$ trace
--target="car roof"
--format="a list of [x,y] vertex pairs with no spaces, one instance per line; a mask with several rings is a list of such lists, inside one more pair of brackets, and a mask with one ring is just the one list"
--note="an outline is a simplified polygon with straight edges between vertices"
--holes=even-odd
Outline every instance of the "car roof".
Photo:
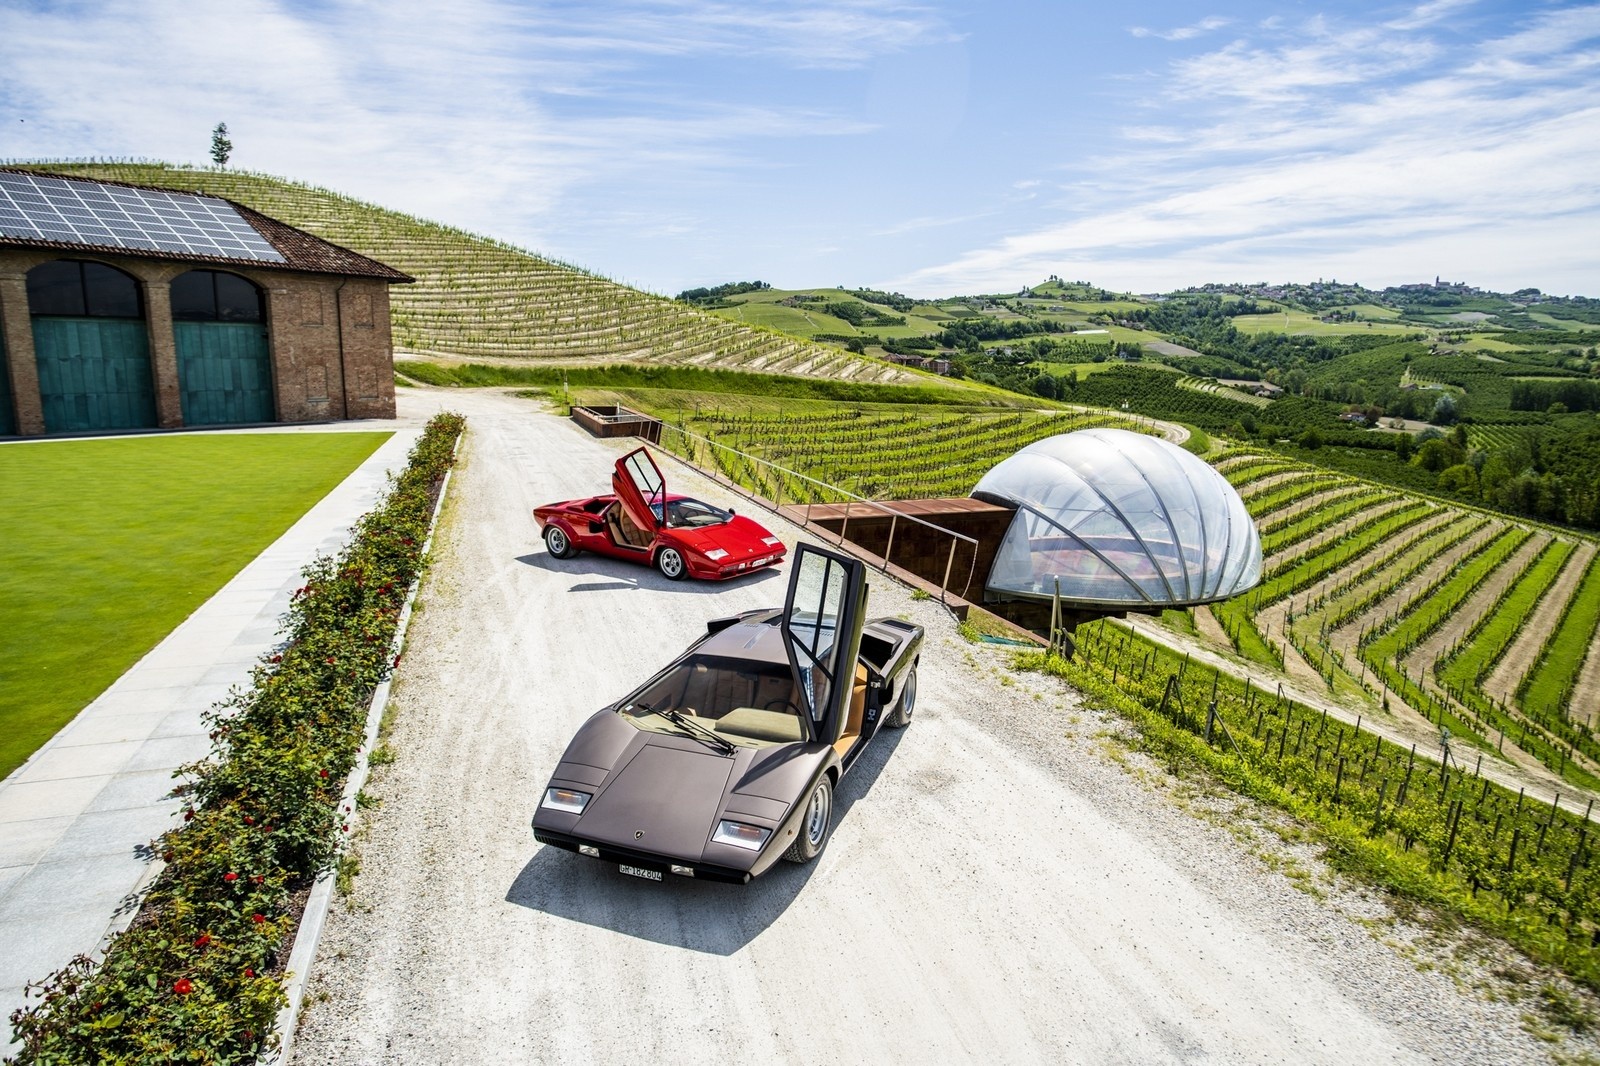
[[776,623],[778,615],[776,611],[768,619],[739,621],[713,634],[698,646],[695,653],[783,665],[787,665],[788,660],[783,644],[780,628]]

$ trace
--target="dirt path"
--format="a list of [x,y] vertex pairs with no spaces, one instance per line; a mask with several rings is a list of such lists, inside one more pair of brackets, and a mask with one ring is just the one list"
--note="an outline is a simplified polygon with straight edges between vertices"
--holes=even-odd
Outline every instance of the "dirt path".
[[[966,645],[937,605],[875,579],[871,613],[907,615],[928,627],[916,721],[876,745],[839,790],[833,841],[814,865],[782,867],[751,886],[636,881],[591,860],[534,844],[527,822],[547,775],[578,723],[677,653],[711,618],[782,599],[783,574],[728,585],[670,584],[650,571],[585,556],[558,563],[540,549],[527,511],[533,504],[602,489],[622,442],[595,442],[567,423],[498,393],[405,393],[402,404],[447,404],[469,415],[469,430],[393,703],[396,761],[373,782],[353,897],[331,912],[294,1061],[305,1063],[735,1062],[1536,1063],[1548,1056],[1518,1022],[1521,1007],[1476,996],[1454,973],[1427,969],[1376,939],[1359,920],[1384,915],[1379,901],[1325,881],[1303,893],[1257,856],[1275,844],[1240,828],[1232,795],[1219,796],[1217,819],[1194,818],[1195,799],[1142,755],[1106,760],[1104,732],[1122,724],[1081,708],[1070,691],[1043,675],[1010,675],[1003,650]],[[729,494],[669,463],[669,485],[726,504]],[[764,512],[758,517],[792,543],[798,531]],[[1416,938],[1403,921],[1384,935]]]
[[1511,703],[1517,687],[1535,663],[1546,639],[1554,630],[1556,621],[1563,615],[1597,549],[1593,542],[1580,540],[1567,560],[1560,574],[1528,617],[1543,623],[1524,625],[1484,682],[1483,690],[1491,699],[1507,704]]
[[1335,504],[1342,500],[1370,491],[1370,487],[1360,484],[1349,484],[1328,489],[1295,502],[1268,515],[1259,516],[1260,520],[1269,521],[1273,524],[1293,521],[1318,508]]
[[1600,723],[1600,629],[1597,629],[1576,679],[1574,692],[1588,694],[1587,701],[1577,701],[1577,705],[1570,707],[1575,720],[1586,722],[1592,727]]
[[1198,606],[1191,611],[1197,631],[1202,639],[1209,641],[1223,648],[1233,648],[1232,640],[1218,620],[1214,616],[1208,607]]
[[1477,552],[1490,540],[1504,532],[1507,525],[1497,521],[1492,521],[1481,529],[1447,551],[1409,580],[1372,604],[1363,612],[1329,634],[1329,643],[1349,659],[1354,653],[1356,643],[1363,631],[1379,623],[1408,602],[1419,590],[1430,588],[1464,560]]
[[1480,621],[1553,538],[1548,534],[1540,532],[1533,535],[1492,573],[1450,616],[1448,621],[1436,629],[1402,660],[1408,672],[1431,679],[1435,664]]
[[[1315,535],[1283,549],[1266,559],[1263,564],[1263,574],[1272,574],[1289,561],[1299,559],[1341,539],[1353,531],[1364,527],[1410,505],[1412,501],[1404,496],[1375,504],[1371,508],[1360,511],[1324,529]],[[1432,520],[1435,516],[1420,516],[1418,520],[1424,522]],[[1399,535],[1407,535],[1412,530],[1405,530]],[[1381,546],[1374,545],[1374,550],[1378,550]]]
[[1286,482],[1311,476],[1317,476],[1315,471],[1289,470],[1279,473],[1270,474],[1251,481],[1238,490],[1242,498],[1247,501],[1259,496],[1265,495]]

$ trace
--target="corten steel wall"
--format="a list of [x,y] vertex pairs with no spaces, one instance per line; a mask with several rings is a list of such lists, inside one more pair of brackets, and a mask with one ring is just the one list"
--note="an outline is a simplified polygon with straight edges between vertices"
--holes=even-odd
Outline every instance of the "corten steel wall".
[[639,437],[653,443],[659,443],[661,427],[660,421],[626,407],[605,405],[572,406],[571,419],[593,435],[600,438]]
[[[905,520],[894,520],[894,544],[888,545],[891,517],[864,505],[852,505],[846,523],[844,504],[811,505],[808,520],[836,534],[843,528],[846,539],[882,559],[886,548],[892,553],[887,561],[914,573],[937,586],[942,584],[949,566],[950,591],[973,603],[983,603],[985,583],[993,560],[1014,515],[1014,509],[965,497],[886,502],[886,506],[977,540],[976,559],[968,545],[957,541],[953,564],[951,560],[951,538],[947,533]],[[970,571],[971,587],[962,592]],[[791,505],[801,511],[805,505]]]
[[133,276],[140,285],[149,337],[157,421],[162,428],[182,428],[181,392],[171,314],[170,282],[190,269],[222,270],[249,279],[263,291],[271,364],[276,422],[302,422],[395,416],[392,340],[390,331],[388,283],[381,279],[271,270],[197,262],[168,262],[143,258],[34,249],[0,248],[0,311],[17,433],[36,436],[45,432],[25,278],[31,267],[55,259],[78,259],[109,264]]

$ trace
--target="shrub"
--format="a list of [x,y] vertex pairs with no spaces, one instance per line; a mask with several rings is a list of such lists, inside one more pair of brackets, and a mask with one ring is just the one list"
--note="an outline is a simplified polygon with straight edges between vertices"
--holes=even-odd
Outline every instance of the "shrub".
[[40,1001],[12,1013],[19,1063],[251,1063],[276,1040],[275,1018],[286,1001],[283,970],[288,939],[298,922],[290,901],[336,859],[344,827],[339,807],[344,781],[355,764],[373,691],[395,665],[388,657],[404,598],[424,567],[422,549],[436,498],[465,421],[459,415],[441,414],[430,422],[382,503],[358,522],[347,548],[336,558],[320,557],[308,566],[284,622],[285,643],[255,666],[249,690],[237,690],[207,713],[214,748],[207,760],[179,769],[176,793],[188,799],[181,825],[160,836],[154,847],[166,864],[132,926],[109,942],[101,964],[82,955],[30,990]]

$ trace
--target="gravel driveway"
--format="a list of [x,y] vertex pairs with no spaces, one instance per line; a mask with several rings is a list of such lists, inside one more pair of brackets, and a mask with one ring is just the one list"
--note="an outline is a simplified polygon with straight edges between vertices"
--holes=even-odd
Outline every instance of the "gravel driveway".
[[[1235,814],[1235,799],[1194,789],[1106,736],[1120,730],[1051,679],[1006,673],[1004,652],[967,645],[940,608],[885,580],[873,580],[870,614],[903,614],[928,627],[917,714],[909,730],[883,735],[840,788],[833,841],[812,866],[780,865],[751,886],[637,881],[604,864],[534,843],[528,823],[540,788],[579,722],[672,658],[714,617],[782,601],[783,572],[729,584],[670,583],[651,571],[585,555],[563,562],[547,557],[529,515],[534,504],[606,490],[610,464],[627,443],[597,441],[528,402],[495,393],[400,391],[405,409],[448,407],[469,415],[467,438],[397,687],[392,744],[399,758],[374,780],[353,895],[330,915],[294,1057],[300,1063],[714,1062],[1547,1062],[1547,1052],[1517,1022],[1527,1005],[1497,1003],[1467,989],[1485,963],[1423,970],[1416,929],[1390,921],[1382,904],[1316,875],[1315,859]],[[662,461],[670,488],[755,510],[675,463]],[[1271,865],[1288,862],[1308,871],[1305,892]],[[799,531],[764,513],[757,516],[792,544]]]

